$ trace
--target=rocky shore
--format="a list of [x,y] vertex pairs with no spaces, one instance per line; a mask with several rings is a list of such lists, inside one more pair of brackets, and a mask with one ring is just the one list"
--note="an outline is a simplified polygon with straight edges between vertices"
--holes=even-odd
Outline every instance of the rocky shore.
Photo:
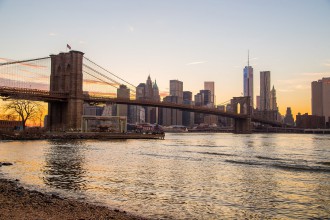
[[19,220],[28,219],[46,219],[59,220],[70,219],[74,220],[91,219],[110,219],[131,220],[146,219],[141,217],[131,215],[123,211],[95,205],[83,202],[60,197],[54,194],[46,194],[33,190],[29,190],[20,186],[18,179],[14,181],[5,179],[1,177],[1,169],[4,169],[4,166],[10,165],[10,163],[1,163],[2,167],[0,165],[0,219],[21,219]]

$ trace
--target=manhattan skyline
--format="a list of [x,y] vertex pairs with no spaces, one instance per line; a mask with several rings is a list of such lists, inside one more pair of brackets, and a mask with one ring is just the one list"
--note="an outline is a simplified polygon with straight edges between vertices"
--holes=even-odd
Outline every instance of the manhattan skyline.
[[72,49],[84,52],[86,56],[120,76],[127,79],[136,86],[150,74],[157,82],[160,92],[169,91],[168,80],[178,79],[183,82],[184,90],[189,90],[196,94],[203,86],[204,81],[214,81],[217,105],[235,96],[240,96],[243,91],[243,80],[242,71],[246,63],[246,54],[250,48],[250,64],[254,70],[254,96],[259,95],[259,71],[271,71],[271,85],[275,85],[280,112],[284,114],[287,107],[291,107],[294,114],[307,112],[311,114],[311,82],[330,75],[330,31],[328,27],[330,19],[330,1],[268,1],[267,3],[259,1],[179,1],[92,1],[58,1],[54,2],[42,1],[25,2],[0,0],[0,17],[2,24],[0,58],[17,60],[45,56],[65,50],[66,43],[70,45]]

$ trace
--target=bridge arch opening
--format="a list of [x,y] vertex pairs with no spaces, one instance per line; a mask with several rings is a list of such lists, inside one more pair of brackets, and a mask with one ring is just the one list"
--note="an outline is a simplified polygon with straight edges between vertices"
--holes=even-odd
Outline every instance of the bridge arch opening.
[[241,114],[241,104],[239,103],[237,103],[237,108],[236,106],[237,110],[236,113],[239,114]]

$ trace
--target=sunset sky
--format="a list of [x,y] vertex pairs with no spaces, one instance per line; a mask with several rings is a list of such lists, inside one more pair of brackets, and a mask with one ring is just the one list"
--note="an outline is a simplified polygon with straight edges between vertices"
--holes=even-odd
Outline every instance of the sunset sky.
[[247,62],[247,51],[250,50],[250,64],[254,69],[254,94],[259,95],[259,79],[260,71],[271,70],[271,85],[277,89],[277,102],[283,115],[287,106],[292,107],[293,114],[311,112],[310,106],[311,98],[310,83],[323,77],[330,77],[330,0],[226,0],[111,0],[39,1],[0,0],[0,19],[1,23],[0,40],[0,58],[17,60],[42,57],[65,51],[67,43],[75,50],[82,51],[90,59],[135,85],[145,81],[150,73],[152,80],[156,79],[161,92],[168,91],[170,79],[183,80],[184,90],[190,90],[195,94],[203,87],[204,81],[215,81],[217,105],[235,96],[240,96],[243,90],[243,69]]

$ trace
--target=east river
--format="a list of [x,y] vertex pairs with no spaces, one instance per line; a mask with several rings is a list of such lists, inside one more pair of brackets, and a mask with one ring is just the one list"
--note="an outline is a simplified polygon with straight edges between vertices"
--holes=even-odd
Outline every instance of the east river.
[[67,197],[120,209],[143,216],[160,219],[270,219],[291,219],[330,218],[330,135],[294,134],[255,134],[249,135],[186,133],[182,134],[166,134],[165,140],[145,140],[101,141],[96,140],[80,141],[0,141],[0,161],[13,162],[13,166],[1,167],[2,178],[19,179],[24,186],[46,192],[54,192]]

